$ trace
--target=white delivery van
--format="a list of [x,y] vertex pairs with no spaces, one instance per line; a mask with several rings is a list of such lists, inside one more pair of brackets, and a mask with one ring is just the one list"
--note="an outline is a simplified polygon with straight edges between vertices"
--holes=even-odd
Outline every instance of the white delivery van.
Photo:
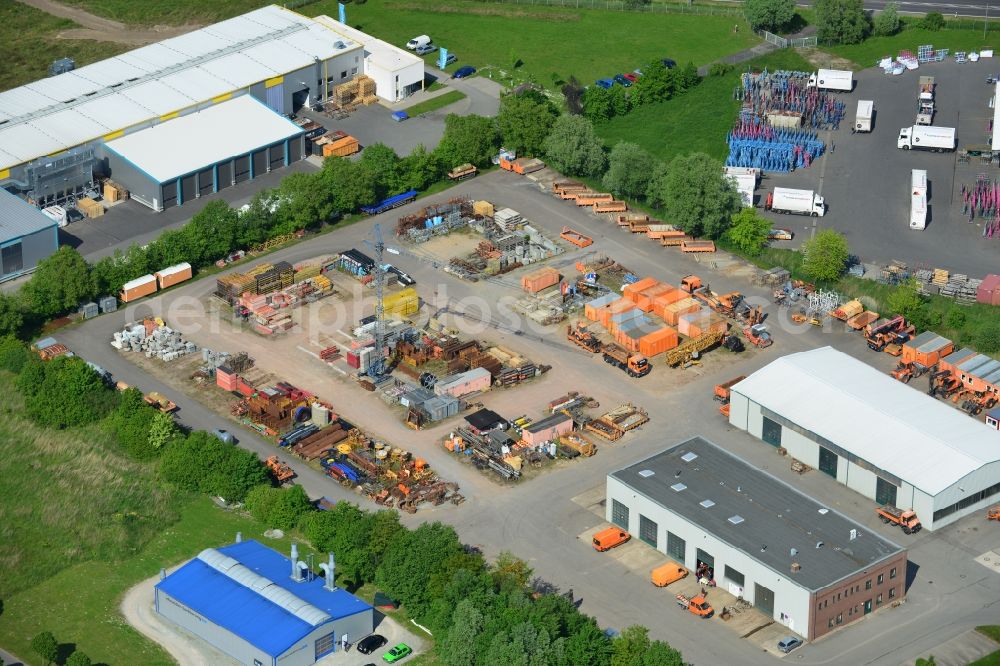
[[411,50],[415,50],[419,47],[429,45],[431,42],[431,38],[427,35],[420,35],[408,41],[406,44],[407,49]]

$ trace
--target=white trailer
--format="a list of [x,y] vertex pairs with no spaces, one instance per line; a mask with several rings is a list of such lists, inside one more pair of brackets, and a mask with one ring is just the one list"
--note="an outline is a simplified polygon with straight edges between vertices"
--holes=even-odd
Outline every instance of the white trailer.
[[733,182],[740,196],[744,207],[753,207],[754,203],[754,192],[756,188],[759,177],[759,169],[738,167],[724,167],[724,177]]
[[859,100],[857,107],[855,124],[854,128],[855,132],[871,132],[872,128],[872,122],[874,110],[874,103],[870,100]]
[[897,147],[904,150],[917,149],[930,150],[939,152],[946,151],[953,151],[956,146],[955,129],[946,127],[916,126],[900,128]]
[[911,189],[910,193],[911,201],[910,228],[916,230],[922,230],[926,228],[927,212],[927,171],[915,169],[911,171]]
[[779,213],[809,215],[816,217],[823,216],[825,212],[825,199],[811,190],[806,190],[775,187],[773,194],[769,195],[767,202],[767,208]]
[[820,89],[848,92],[853,91],[853,71],[841,70],[820,69],[809,77],[808,87],[814,87]]

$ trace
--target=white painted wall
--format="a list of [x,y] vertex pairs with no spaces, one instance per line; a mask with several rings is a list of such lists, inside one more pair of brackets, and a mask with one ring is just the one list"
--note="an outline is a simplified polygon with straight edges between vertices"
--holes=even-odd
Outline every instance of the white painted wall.
[[422,60],[395,71],[386,70],[376,63],[365,59],[365,73],[376,82],[376,94],[381,98],[389,102],[399,101],[405,97],[404,91],[406,87],[424,80],[424,69]]
[[726,585],[723,576],[727,565],[742,573],[745,578],[744,598],[753,603],[756,583],[774,591],[774,619],[780,622],[783,614],[786,618],[784,624],[794,631],[808,634],[811,608],[810,592],[796,584],[788,575],[776,572],[762,564],[747,554],[731,546],[678,515],[636,492],[619,480],[609,476],[607,480],[606,503],[606,517],[610,523],[612,500],[617,500],[629,507],[629,531],[638,541],[640,514],[657,523],[657,549],[666,555],[666,534],[668,530],[686,541],[684,565],[693,572],[696,567],[696,553],[699,548],[714,557],[715,563],[716,580],[720,586]]
[[[841,457],[839,463],[839,467],[845,469],[846,483],[848,487],[865,496],[874,499],[876,493],[877,475],[870,471],[847,461]],[[897,498],[901,494],[897,490]],[[838,473],[838,480],[840,480]]]
[[797,432],[788,428],[782,427],[781,446],[786,449],[789,455],[798,460],[818,470],[819,460],[819,447],[817,443],[809,439]]

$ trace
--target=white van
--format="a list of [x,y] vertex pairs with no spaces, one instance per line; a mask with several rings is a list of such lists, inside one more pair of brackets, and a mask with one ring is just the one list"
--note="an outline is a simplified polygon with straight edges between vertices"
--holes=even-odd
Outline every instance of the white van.
[[431,38],[426,35],[421,35],[409,40],[406,44],[407,49],[414,50],[421,46],[425,46],[431,43]]

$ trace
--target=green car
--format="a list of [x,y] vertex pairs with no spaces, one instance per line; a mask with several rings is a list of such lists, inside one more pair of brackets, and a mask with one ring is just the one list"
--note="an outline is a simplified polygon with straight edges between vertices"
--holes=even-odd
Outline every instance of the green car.
[[383,660],[388,663],[396,663],[412,653],[412,649],[404,643],[400,643],[392,648],[383,655]]

